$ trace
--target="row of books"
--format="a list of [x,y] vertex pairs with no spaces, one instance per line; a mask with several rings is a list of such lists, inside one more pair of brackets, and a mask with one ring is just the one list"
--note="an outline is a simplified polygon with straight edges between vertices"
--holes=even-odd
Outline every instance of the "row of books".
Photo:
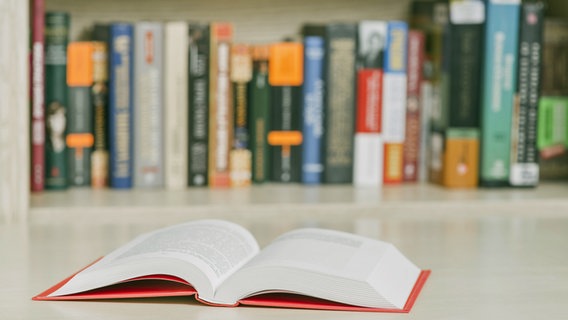
[[411,25],[425,33],[428,39],[426,55],[431,70],[426,74],[430,87],[426,90],[432,92],[430,116],[429,149],[429,180],[448,187],[503,186],[537,186],[540,177],[539,150],[550,126],[541,114],[548,103],[562,101],[562,98],[541,97],[543,63],[554,65],[553,59],[543,60],[544,3],[540,1],[476,1],[436,1],[416,0],[412,2]]
[[[95,25],[88,41],[68,43],[69,17],[66,13],[47,13],[45,22],[34,18],[32,60],[32,190],[78,186],[129,188],[134,187],[245,186],[255,182],[352,183],[365,186],[428,180],[449,187],[476,187],[480,180],[483,185],[535,186],[539,179],[536,120],[539,97],[542,48],[543,4],[535,3],[480,1],[454,2],[415,0],[411,9],[411,30],[403,21],[364,21],[357,23],[305,24],[300,39],[258,46],[232,43],[233,27],[228,23],[147,22]],[[45,84],[39,72],[45,51]],[[45,41],[45,50],[36,49],[36,44]],[[45,91],[45,119],[41,97]]]
[[[383,181],[382,172],[389,182],[402,181],[401,167],[406,99],[406,52],[408,28],[405,22],[372,21],[305,26],[302,40],[252,46],[232,43],[233,27],[228,23],[144,22],[95,25],[90,40],[68,43],[69,14],[54,12],[45,15],[45,119],[32,119],[46,124],[45,161],[34,152],[41,147],[33,144],[33,189],[41,191],[41,165],[45,164],[45,187],[63,189],[69,186],[158,187],[178,188],[208,185],[212,187],[245,186],[253,182],[354,183],[358,185],[380,185]],[[382,167],[383,139],[386,153],[392,152],[390,164],[398,167],[390,171]],[[389,121],[381,122],[380,108],[389,113]],[[424,43],[422,34],[410,33]],[[381,127],[392,134],[382,136]],[[354,110],[358,101],[359,111]]]

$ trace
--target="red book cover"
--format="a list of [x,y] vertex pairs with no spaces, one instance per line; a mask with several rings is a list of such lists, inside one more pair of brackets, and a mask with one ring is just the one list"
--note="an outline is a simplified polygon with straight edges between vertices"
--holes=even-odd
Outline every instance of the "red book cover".
[[403,308],[401,309],[373,308],[350,305],[292,293],[281,293],[275,292],[256,295],[243,299],[232,305],[220,305],[201,300],[199,294],[191,284],[175,276],[159,274],[139,277],[119,282],[113,285],[75,294],[62,296],[49,296],[71,280],[76,274],[69,277],[31,299],[38,301],[69,301],[137,298],[144,298],[186,296],[193,296],[197,301],[212,306],[235,307],[242,305],[265,307],[271,307],[305,309],[344,311],[376,312],[391,313],[409,313],[431,273],[431,270],[422,270]]
[[422,73],[422,69],[424,62],[425,38],[423,33],[415,30],[411,30],[408,37],[407,92],[406,124],[405,133],[405,141],[403,145],[403,180],[406,182],[416,182],[418,179],[419,158],[420,142],[421,120],[420,99],[421,95]]
[[45,166],[45,132],[44,113],[45,109],[44,96],[45,87],[44,82],[44,32],[45,0],[33,0],[31,4],[31,20],[32,39],[31,56],[31,84],[30,82],[31,93],[31,190],[36,192],[44,190]]
[[358,73],[357,114],[356,121],[356,133],[381,133],[381,122],[380,117],[381,113],[382,85],[382,69],[360,69]]

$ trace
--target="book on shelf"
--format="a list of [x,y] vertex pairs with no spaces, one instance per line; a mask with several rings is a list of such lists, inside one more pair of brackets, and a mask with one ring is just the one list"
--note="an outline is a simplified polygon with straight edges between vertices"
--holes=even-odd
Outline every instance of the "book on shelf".
[[568,177],[568,97],[551,97],[545,96],[540,99],[538,115],[538,139],[539,161],[539,173],[540,179],[548,181],[565,181]]
[[383,182],[383,139],[381,131],[381,117],[384,53],[385,47],[387,22],[366,20],[359,23],[358,28],[358,43],[357,74],[356,121],[354,139],[353,182],[354,186],[381,186]]
[[188,23],[181,21],[171,21],[165,23],[164,28],[164,140],[164,156],[165,188],[178,190],[188,187],[188,140],[189,136],[188,125],[188,93],[189,33]]
[[269,69],[268,76],[271,87],[271,104],[269,133],[267,139],[269,146],[270,166],[269,181],[286,183],[291,182],[300,182],[301,174],[301,144],[303,140],[301,119],[302,109],[300,94],[301,86],[303,82],[303,44],[299,42],[280,42],[271,45],[269,51]]
[[508,186],[509,178],[511,158],[511,130],[514,99],[517,83],[519,24],[521,0],[513,0],[505,2],[496,0],[487,1],[486,15],[485,48],[482,84],[483,88],[481,114],[480,182],[481,186]]
[[250,142],[248,110],[249,105],[248,94],[248,84],[252,79],[252,57],[249,45],[243,44],[234,44],[231,48],[231,64],[230,79],[232,83],[232,96],[234,109],[233,120],[233,139],[230,154],[230,183],[231,187],[243,187],[250,186],[252,181],[252,154],[250,148]]
[[133,178],[134,187],[158,188],[164,186],[164,149],[163,145],[164,117],[164,100],[163,87],[164,79],[163,52],[164,48],[163,39],[163,23],[143,21],[134,24],[134,95],[133,99],[135,108],[133,124],[134,139],[133,166],[134,173]]
[[425,37],[424,33],[418,30],[410,30],[408,34],[407,80],[407,94],[405,128],[405,140],[403,146],[403,182],[418,182],[420,174],[419,170],[421,169],[420,162],[424,161],[420,152],[421,144],[422,140],[421,136],[422,116],[423,96],[422,92],[425,44]]
[[324,135],[323,160],[324,168],[323,183],[353,183],[353,163],[356,99],[356,76],[357,25],[349,23],[330,23],[325,26],[325,67],[324,75],[325,79],[324,102]]
[[449,9],[446,1],[414,0],[411,4],[410,15],[410,28],[424,32],[426,40],[424,60],[424,80],[422,86],[422,105],[423,111],[421,136],[422,140],[421,154],[423,157],[421,163],[420,178],[423,182],[428,181],[442,185],[443,137],[432,132],[433,122],[441,117],[441,89],[444,31],[449,19]]
[[405,137],[405,131],[407,91],[406,87],[407,83],[406,68],[407,63],[408,27],[407,23],[402,21],[389,21],[387,25],[385,39],[386,39],[383,69],[382,103],[381,118],[382,123],[381,127],[384,140],[383,183],[388,184],[394,184],[403,182],[403,145]]
[[249,84],[250,145],[252,154],[252,178],[254,183],[261,183],[268,181],[270,160],[269,156],[268,133],[271,115],[270,110],[271,105],[270,94],[271,89],[269,84],[268,77],[269,45],[257,45],[252,48],[253,68],[253,77]]
[[45,122],[45,67],[44,63],[45,53],[45,41],[44,37],[45,27],[45,0],[34,0],[30,2],[30,21],[32,44],[31,42],[30,84],[31,92],[30,96],[31,104],[31,130],[30,134],[31,138],[31,175],[31,191],[36,192],[43,191],[45,186],[45,139],[46,135]]
[[69,43],[67,51],[67,82],[69,95],[68,102],[68,120],[66,140],[67,150],[68,185],[73,186],[91,186],[91,153],[94,142],[93,133],[93,113],[91,89],[93,84],[93,66],[94,42],[73,42]]
[[50,189],[64,189],[68,186],[67,171],[66,136],[68,115],[67,111],[68,91],[66,80],[67,58],[67,47],[69,40],[70,17],[68,13],[62,12],[47,12],[45,18],[45,109],[46,134],[45,151],[45,188]]
[[208,169],[209,105],[209,79],[210,29],[208,24],[204,23],[190,23],[189,28],[189,116],[188,124],[189,130],[188,150],[189,154],[188,182],[190,186],[206,186],[208,181]]
[[233,109],[230,78],[230,48],[233,36],[233,24],[220,22],[210,24],[210,55],[209,110],[209,154],[208,179],[209,187],[230,187],[230,151],[232,139],[233,127]]
[[109,26],[110,30],[110,45],[109,49],[110,57],[109,61],[110,65],[109,106],[108,128],[109,132],[109,157],[110,163],[109,170],[110,184],[111,188],[126,189],[132,188],[133,184],[133,79],[133,36],[134,36],[132,24],[124,23],[114,23]]
[[312,228],[298,229],[282,234],[262,250],[251,233],[240,225],[221,220],[199,220],[168,227],[141,235],[91,264],[82,270],[36,296],[33,300],[76,300],[181,296],[194,296],[198,301],[215,306],[235,306],[239,305],[376,312],[410,312],[431,271],[420,269],[391,244],[377,240],[339,231]]
[[93,51],[93,85],[91,90],[93,103],[93,126],[94,144],[93,151],[91,155],[91,186],[96,189],[104,188],[109,185],[109,163],[108,118],[109,92],[110,54],[108,49],[110,46],[110,29],[109,25],[96,24],[93,28],[92,40],[95,40]]
[[323,167],[322,151],[323,147],[324,122],[323,115],[324,81],[323,77],[324,71],[325,47],[324,38],[321,36],[304,36],[303,42],[304,48],[304,79],[302,89],[302,149],[301,182],[308,184],[318,184],[322,183]]
[[441,178],[440,182],[443,186],[455,188],[474,188],[478,186],[479,170],[480,124],[480,111],[482,91],[481,69],[484,59],[483,45],[484,39],[485,13],[486,7],[481,0],[465,2],[450,2],[449,15],[443,35],[443,58],[441,78],[441,107],[440,112],[433,120],[433,135],[439,136],[442,141]]
[[539,181],[539,164],[537,144],[538,122],[537,122],[541,83],[543,35],[544,27],[544,4],[540,2],[522,4],[520,26],[518,61],[518,77],[517,90],[513,113],[511,140],[511,151],[510,186],[535,187]]
[[539,168],[539,175],[541,180],[568,180],[568,156],[565,132],[567,133],[568,113],[568,24],[565,19],[546,18],[543,43],[542,74],[542,88],[538,111],[538,132]]

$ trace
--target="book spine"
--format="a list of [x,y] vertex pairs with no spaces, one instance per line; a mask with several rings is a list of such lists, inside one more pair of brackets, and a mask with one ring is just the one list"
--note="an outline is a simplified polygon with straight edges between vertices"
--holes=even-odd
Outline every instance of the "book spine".
[[194,186],[207,186],[208,159],[209,98],[209,68],[210,40],[209,25],[205,24],[190,24],[189,29],[189,120],[189,164],[188,173],[189,185]]
[[407,54],[407,40],[408,28],[406,22],[396,21],[392,21],[387,24],[386,48],[385,51],[382,99],[382,128],[384,140],[384,165],[383,182],[389,184],[402,182],[403,178],[403,144],[405,137],[406,101],[407,92],[406,88],[407,80],[406,74]]
[[308,36],[304,38],[304,45],[305,51],[304,56],[305,66],[304,71],[303,96],[303,123],[302,134],[303,138],[302,151],[302,175],[301,182],[308,184],[319,184],[322,182],[323,164],[322,154],[323,132],[323,103],[324,87],[323,72],[325,49],[325,45],[323,37],[313,36]]
[[230,187],[230,152],[233,128],[233,122],[232,120],[233,112],[230,77],[230,47],[232,39],[233,31],[232,25],[227,23],[213,23],[210,27],[210,86],[209,90],[210,94],[209,125],[209,185],[214,188],[219,187]]
[[68,13],[56,12],[47,12],[45,18],[45,95],[46,117],[46,128],[45,165],[46,172],[45,187],[48,189],[63,189],[67,187],[67,177],[66,146],[65,142],[67,123],[67,108],[68,90],[66,82],[66,74],[67,58],[66,54],[69,35],[70,19]]
[[422,158],[421,164],[424,168],[421,178],[437,184],[442,184],[443,176],[442,168],[443,156],[443,135],[438,128],[442,123],[441,92],[441,83],[444,35],[444,31],[449,19],[449,7],[447,2],[439,1],[417,0],[412,2],[410,22],[412,27],[425,33],[426,41],[426,49],[424,69],[423,97],[422,128],[422,155],[428,154]]
[[357,86],[357,103],[355,137],[353,182],[355,186],[364,186],[377,187],[382,185],[383,179],[383,144],[381,130],[382,83],[383,79],[384,49],[387,24],[383,21],[361,21],[359,27]]
[[66,140],[68,159],[68,183],[72,186],[89,186],[91,183],[91,152],[94,141],[93,134],[93,112],[91,95],[90,91],[93,84],[93,44],[90,42],[73,42],[69,44],[67,54],[68,59],[67,66],[67,83],[69,87],[68,130]]
[[518,89],[513,118],[511,152],[510,182],[511,186],[537,186],[539,179],[539,169],[537,145],[537,127],[538,105],[540,97],[541,81],[543,37],[544,25],[544,6],[542,2],[524,3],[522,7],[519,46],[518,79]]
[[252,155],[249,144],[248,117],[248,83],[252,78],[252,59],[249,46],[241,44],[234,44],[231,49],[231,65],[230,78],[232,83],[233,103],[234,107],[233,124],[234,131],[233,138],[232,149],[230,153],[230,183],[232,187],[242,187],[251,185],[252,177]]
[[45,182],[45,81],[44,51],[45,11],[45,0],[33,0],[32,15],[32,34],[31,65],[31,99],[32,103],[31,120],[31,191],[36,192],[43,191]]
[[133,169],[132,165],[133,137],[132,123],[133,109],[132,99],[133,87],[133,28],[131,24],[118,23],[110,26],[110,39],[111,43],[110,52],[110,75],[109,98],[109,134],[110,186],[117,189],[132,188],[132,177]]
[[269,75],[269,82],[272,86],[271,95],[271,121],[268,139],[270,158],[270,180],[276,182],[300,182],[301,176],[301,162],[302,124],[301,120],[302,108],[300,93],[303,77],[303,43],[287,42],[283,43],[273,44],[270,48]]
[[161,23],[151,22],[140,22],[135,25],[134,76],[134,104],[136,108],[134,115],[134,177],[134,186],[139,187],[157,188],[164,186],[163,115],[164,111],[163,94],[163,58],[162,54],[163,46],[163,28]]
[[425,40],[424,34],[421,31],[413,30],[408,33],[408,61],[407,66],[408,70],[407,87],[406,119],[405,132],[405,139],[403,147],[403,180],[406,182],[417,182],[420,174],[419,170],[421,141],[421,125],[422,127],[421,115],[424,111],[421,108],[422,104],[421,100],[422,96],[421,92],[423,79],[422,76],[422,70],[424,62]]
[[325,116],[324,129],[325,133],[324,162],[324,183],[351,183],[353,179],[353,161],[355,122],[355,72],[356,38],[357,30],[355,25],[347,24],[331,24],[327,26],[326,61],[326,94],[324,112]]
[[298,115],[300,112],[299,103],[299,88],[294,86],[273,86],[271,92],[271,121],[270,130],[268,136],[268,143],[270,146],[270,181],[287,183],[290,182],[300,182],[301,168],[300,157],[302,137]]
[[165,57],[164,64],[164,105],[165,121],[164,125],[165,155],[165,186],[169,189],[181,189],[188,186],[188,101],[188,57],[189,53],[188,24],[182,21],[166,22],[164,40],[165,46],[164,53]]
[[[108,137],[108,124],[107,120],[108,112],[108,74],[109,68],[108,57],[108,37],[102,39],[106,42],[97,41],[93,43],[93,84],[91,91],[93,106],[93,113],[94,117],[93,122],[94,146],[91,156],[91,186],[94,188],[101,188],[108,186],[109,166]],[[107,34],[109,30],[107,26],[106,30]]]
[[481,134],[482,140],[481,144],[480,183],[485,186],[498,186],[507,185],[509,180],[512,113],[514,100],[514,94],[516,90],[519,22],[520,8],[520,0],[513,0],[505,2],[494,0],[489,0],[487,10],[487,23],[485,39],[485,56],[484,71]]
[[483,43],[483,28],[485,21],[485,7],[482,1],[455,1],[450,4],[450,18],[445,30],[444,37],[444,59],[442,74],[442,120],[438,130],[452,130],[445,133],[445,140],[443,141],[442,184],[447,187],[462,188],[469,188],[476,187],[478,183],[479,168],[478,164],[479,151],[479,121],[481,86],[481,74],[479,66],[482,65],[482,55],[480,49]]
[[268,61],[269,51],[268,46],[258,46],[253,49],[253,80],[249,83],[250,89],[250,112],[251,116],[250,127],[250,137],[252,156],[252,177],[254,183],[262,183],[268,180],[269,166],[269,148],[267,139],[270,117],[270,107],[271,105],[270,88],[268,80]]

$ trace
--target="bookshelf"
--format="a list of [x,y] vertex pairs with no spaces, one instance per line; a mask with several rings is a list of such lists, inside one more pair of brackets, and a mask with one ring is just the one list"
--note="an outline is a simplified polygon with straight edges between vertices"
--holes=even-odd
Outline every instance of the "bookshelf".
[[[356,189],[348,186],[326,186],[317,188],[271,185],[254,187],[249,190],[225,190],[217,191],[193,189],[179,192],[134,190],[130,191],[103,191],[77,190],[29,195],[29,159],[28,38],[28,1],[12,0],[0,0],[0,47],[12,50],[0,50],[0,221],[26,220],[31,214],[34,220],[73,218],[97,215],[104,220],[126,219],[133,217],[170,213],[174,220],[189,216],[201,217],[213,214],[221,217],[234,211],[253,216],[268,211],[270,215],[282,212],[299,215],[352,214],[371,215],[377,212],[392,214],[408,212],[454,212],[457,208],[461,212],[498,210],[502,212],[525,212],[542,210],[552,214],[568,207],[567,184],[545,184],[534,190],[486,190],[450,191],[427,185],[416,185],[385,187],[381,190]],[[75,40],[86,27],[97,21],[103,22],[117,20],[135,21],[144,19],[165,20],[226,20],[235,23],[236,40],[257,43],[273,41],[296,34],[301,23],[339,20],[384,19],[405,19],[410,0],[393,1],[385,0],[361,0],[350,2],[340,0],[314,1],[295,0],[279,1],[245,0],[234,2],[223,0],[198,1],[194,0],[174,0],[154,1],[116,0],[82,1],[70,0],[46,0],[48,10],[67,10],[72,16],[72,36]],[[549,0],[551,15],[568,17],[568,6],[564,0]]]

